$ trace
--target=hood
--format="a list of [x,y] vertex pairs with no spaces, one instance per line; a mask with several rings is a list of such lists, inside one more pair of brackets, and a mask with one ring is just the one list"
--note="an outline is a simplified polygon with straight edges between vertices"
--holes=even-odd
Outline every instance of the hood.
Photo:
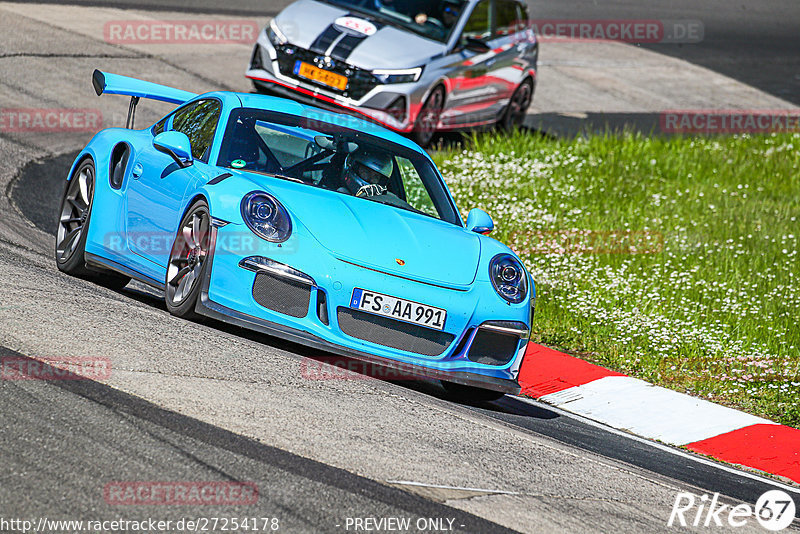
[[[364,199],[289,182],[271,181],[268,188],[285,206],[294,220],[304,226],[320,244],[340,259],[370,268],[417,280],[439,284],[449,287],[470,285],[474,281],[481,253],[481,243],[478,235],[449,223]],[[398,264],[398,259],[404,262],[402,266]]]
[[[430,58],[446,51],[446,45],[424,37],[390,24],[384,19],[376,19],[353,12],[345,8],[311,0],[299,0],[286,8],[274,19],[291,44],[324,55],[330,48],[330,57],[367,70],[379,68],[411,68],[427,63]],[[342,17],[349,19],[342,25]]]

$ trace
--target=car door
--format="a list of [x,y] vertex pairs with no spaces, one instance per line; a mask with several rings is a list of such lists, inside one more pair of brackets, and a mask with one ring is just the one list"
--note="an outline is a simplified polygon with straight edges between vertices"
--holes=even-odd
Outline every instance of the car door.
[[179,131],[188,135],[192,148],[193,164],[182,169],[170,156],[158,151],[149,143],[137,155],[127,193],[127,221],[128,243],[131,250],[146,261],[141,263],[146,273],[160,280],[165,271],[170,250],[181,215],[180,211],[187,189],[210,179],[214,169],[207,164],[221,111],[221,102],[216,99],[204,99],[184,105],[154,127],[151,131],[154,137],[163,130]]
[[523,12],[521,4],[514,0],[494,0],[494,11],[492,36],[488,43],[494,55],[493,60],[488,68],[486,84],[493,88],[494,92],[492,102],[487,111],[496,116],[503,111],[507,102],[524,76],[517,59],[520,54],[520,45],[527,46],[528,39],[525,33],[527,15]]
[[442,121],[452,126],[469,124],[483,121],[489,118],[486,108],[491,103],[495,90],[488,81],[488,74],[495,60],[494,55],[491,51],[481,52],[470,49],[468,43],[470,37],[485,40],[490,39],[492,34],[492,0],[483,0],[474,6],[463,28],[454,50],[454,63],[448,75],[450,88],[446,111],[442,117]]

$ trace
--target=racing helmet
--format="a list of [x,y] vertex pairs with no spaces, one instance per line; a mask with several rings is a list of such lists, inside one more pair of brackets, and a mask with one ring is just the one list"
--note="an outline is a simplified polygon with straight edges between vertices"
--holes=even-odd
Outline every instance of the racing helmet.
[[394,165],[390,154],[382,150],[367,147],[348,155],[345,163],[346,169],[344,180],[346,187],[355,196],[367,186],[374,185],[384,189],[392,173]]
[[439,7],[440,14],[442,23],[448,28],[451,28],[455,23],[461,14],[464,4],[463,0],[442,0]]

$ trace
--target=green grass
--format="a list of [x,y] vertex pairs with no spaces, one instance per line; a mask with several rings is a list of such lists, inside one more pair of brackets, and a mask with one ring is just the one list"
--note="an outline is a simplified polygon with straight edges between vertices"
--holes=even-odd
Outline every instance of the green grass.
[[[753,136],[651,138],[633,135],[556,140],[520,133],[498,138],[494,135],[473,137],[468,151],[449,149],[434,155],[461,209],[480,207],[492,214],[496,225],[494,237],[509,244],[522,256],[537,283],[537,312],[534,324],[534,341],[579,353],[590,361],[676,390],[688,392],[796,427],[800,426],[800,261],[797,256],[800,219],[800,133]],[[634,254],[628,247],[639,242]]]

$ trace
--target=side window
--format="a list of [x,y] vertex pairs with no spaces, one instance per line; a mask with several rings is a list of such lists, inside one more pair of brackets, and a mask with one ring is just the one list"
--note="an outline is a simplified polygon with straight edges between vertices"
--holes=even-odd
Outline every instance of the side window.
[[400,156],[396,156],[396,160],[405,190],[406,202],[415,209],[436,218],[440,218],[437,210],[422,180],[413,164],[408,160]]
[[167,115],[167,116],[163,118],[154,125],[153,128],[152,132],[154,136],[159,134],[163,132],[165,127],[165,125],[169,117],[169,115]]
[[496,29],[494,33],[494,37],[499,37],[512,35],[518,31],[521,24],[521,15],[517,3],[509,0],[496,0]]
[[489,38],[491,34],[490,5],[490,0],[484,0],[477,4],[466,23],[463,30],[461,40],[463,45],[466,41],[467,36],[481,39]]
[[520,12],[521,29],[527,28],[530,22],[527,6],[521,5],[517,5]]
[[221,105],[217,100],[209,99],[193,103],[177,111],[172,122],[172,129],[186,134],[190,141],[192,149],[192,156],[207,163],[210,150],[221,111]]

